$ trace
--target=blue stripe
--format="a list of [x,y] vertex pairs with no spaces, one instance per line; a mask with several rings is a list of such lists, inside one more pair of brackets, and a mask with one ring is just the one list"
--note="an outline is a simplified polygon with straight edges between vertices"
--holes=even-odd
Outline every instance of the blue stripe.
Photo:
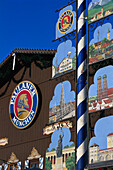
[[84,170],[84,166],[85,168],[87,164],[87,159],[88,155],[87,150],[82,157],[78,160],[77,165],[77,169],[80,170]]
[[79,30],[77,38],[78,44],[81,39],[82,36],[83,38],[86,33],[86,24],[84,22],[84,24]]
[[[77,97],[81,91],[82,90],[84,89],[86,85],[87,75],[87,71],[82,70],[84,71],[79,74],[81,74],[78,79],[77,82]],[[77,147],[79,150],[79,146],[83,143],[86,138],[87,140],[87,124],[86,122],[79,131],[77,135]],[[77,44],[78,52],[79,50],[78,45],[81,40],[86,34],[86,22],[84,17],[85,17],[85,12],[84,14],[83,18],[81,18],[81,21],[83,25],[81,27],[78,31],[77,36]],[[87,96],[84,97],[86,97],[77,107],[77,121],[87,110]],[[83,49],[82,48],[78,54],[77,67],[78,70],[79,68],[79,67],[85,60],[86,58],[87,60],[86,49],[86,41],[84,38],[84,42],[83,42],[85,47]],[[85,167],[87,163],[88,158],[87,156],[87,152],[80,158],[81,159],[77,161],[77,170],[84,170]],[[86,9],[86,1],[84,0],[83,1],[77,10],[77,22],[80,18],[80,16]],[[87,151],[87,147],[86,149],[84,145],[83,147],[84,147],[83,149]],[[77,103],[79,101],[78,99]]]
[[80,130],[77,135],[77,148],[82,144],[87,137],[87,122]]
[[81,64],[87,57],[85,54],[86,52],[86,46],[79,52],[78,57],[78,68]]
[[87,71],[83,72],[83,74],[79,76],[79,78],[77,84],[77,94],[79,94],[81,90],[85,87],[86,83],[85,81],[87,76]]
[[85,10],[86,6],[86,2],[84,0],[79,7],[77,13],[77,18],[78,20],[80,16],[83,11]]
[[85,100],[81,102],[77,108],[77,114],[78,112],[77,116],[77,120],[86,112],[87,108],[86,104],[87,102],[87,97]]

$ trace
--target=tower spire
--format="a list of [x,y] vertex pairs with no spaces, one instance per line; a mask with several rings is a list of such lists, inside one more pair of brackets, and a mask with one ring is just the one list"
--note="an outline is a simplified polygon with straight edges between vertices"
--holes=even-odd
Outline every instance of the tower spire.
[[61,108],[64,107],[65,102],[64,97],[64,93],[63,82],[62,84],[61,95],[60,104]]
[[103,77],[103,99],[106,98],[108,98],[108,92],[107,81],[107,77],[106,73]]
[[102,95],[102,89],[101,80],[101,76],[100,76],[96,79],[98,80],[97,87],[97,100],[100,101],[101,101],[103,96]]

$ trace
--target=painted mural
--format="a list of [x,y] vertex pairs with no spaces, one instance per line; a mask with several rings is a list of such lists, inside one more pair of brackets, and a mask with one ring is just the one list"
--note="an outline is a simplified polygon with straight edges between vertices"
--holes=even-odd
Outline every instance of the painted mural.
[[101,163],[102,161],[106,161],[113,160],[113,116],[108,116],[110,117],[107,117],[100,119],[97,121],[94,129],[95,137],[91,138],[90,142],[89,143],[89,162],[90,164],[95,163]]
[[[113,56],[113,23],[112,19],[113,21],[113,16],[110,16],[103,24],[98,22],[95,24],[99,25],[94,29],[93,30],[89,29],[89,64],[104,60],[108,58],[112,58]],[[108,20],[110,21],[108,24]]]
[[55,56],[53,60],[52,73],[52,77],[54,77],[62,75],[64,73],[74,70],[76,67],[76,49],[71,40],[67,40],[66,42],[63,42],[58,46],[56,55]]
[[89,0],[88,5],[89,3],[88,8],[88,23],[90,23],[105,17],[111,15],[109,14],[113,14],[113,0]]
[[[62,9],[59,13],[59,18],[56,25],[56,40],[59,40],[57,51],[57,52],[53,60],[52,69],[52,77],[56,77],[62,75],[64,73],[74,70],[76,67],[76,32],[75,33],[76,27],[76,13],[74,7],[75,9],[76,5],[70,5]],[[73,4],[75,4],[74,2]]]
[[55,130],[53,134],[52,133],[51,142],[49,146],[49,147],[46,152],[46,161],[45,170],[68,170],[72,169],[74,170],[75,168],[75,147],[74,143],[70,141],[71,137],[71,133],[69,129],[64,127],[65,128],[60,128],[59,130]]
[[113,107],[113,77],[112,79],[113,71],[113,66],[109,66],[102,68],[97,71],[94,77],[94,84],[91,85],[89,89],[89,101],[88,105],[89,109],[89,112],[93,112],[99,110],[106,109],[110,107]]
[[65,81],[63,82],[58,84],[55,89],[54,91],[54,95],[50,103],[49,112],[49,123],[57,122],[63,120],[64,120],[71,117],[75,116],[75,92],[73,91],[71,91],[71,85],[69,81]]

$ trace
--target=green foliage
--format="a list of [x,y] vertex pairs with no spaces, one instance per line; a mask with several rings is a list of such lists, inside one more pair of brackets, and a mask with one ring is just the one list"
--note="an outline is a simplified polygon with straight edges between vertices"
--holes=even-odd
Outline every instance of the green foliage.
[[70,147],[74,147],[76,145],[74,143],[70,145]]
[[108,39],[104,38],[101,43],[102,46],[105,42],[106,43],[110,42]]
[[45,169],[46,170],[51,170],[52,169],[51,162],[51,161],[46,158]]
[[51,151],[55,151],[55,148],[52,148]]
[[[88,20],[95,15],[101,11],[101,6],[98,5],[92,9],[88,10],[88,17],[89,15]],[[103,10],[105,16],[105,12],[110,9],[111,9],[112,12],[113,10],[113,0],[111,0],[111,1],[107,3],[104,5],[103,6]]]
[[69,145],[65,145],[67,146],[64,146],[64,148],[69,148]]
[[47,152],[49,152],[48,148],[46,151]]
[[72,156],[68,156],[66,160],[66,166],[67,170],[74,170],[75,168],[75,153],[73,153]]
[[92,57],[95,49],[93,45],[90,45],[89,48],[89,53],[91,56]]
[[72,60],[72,65],[74,71],[76,68],[76,56],[75,54]]

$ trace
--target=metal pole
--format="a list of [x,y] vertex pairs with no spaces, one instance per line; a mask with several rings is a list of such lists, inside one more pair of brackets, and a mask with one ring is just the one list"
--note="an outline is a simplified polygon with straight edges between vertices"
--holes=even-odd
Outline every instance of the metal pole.
[[87,98],[87,63],[86,44],[86,0],[78,0],[77,3],[77,170],[84,170],[88,162],[88,158],[87,139],[87,118],[88,110],[87,112],[88,107]]

